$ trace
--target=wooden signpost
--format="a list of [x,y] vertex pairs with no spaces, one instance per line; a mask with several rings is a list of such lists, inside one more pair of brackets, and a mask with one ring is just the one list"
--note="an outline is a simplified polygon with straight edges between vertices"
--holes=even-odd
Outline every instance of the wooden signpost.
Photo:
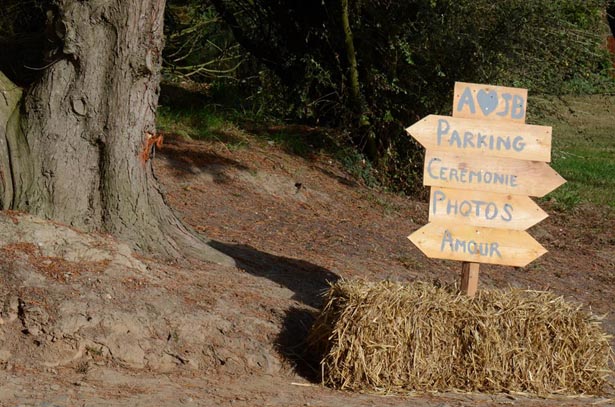
[[525,230],[549,216],[528,197],[542,197],[566,182],[547,164],[551,157],[551,127],[525,125],[528,90],[457,82],[454,93],[453,117],[430,115],[405,130],[427,149],[424,170],[424,185],[432,186],[429,210],[429,223],[408,237],[427,257],[463,261],[461,290],[471,297],[477,292],[479,263],[496,264],[523,267],[547,252]]

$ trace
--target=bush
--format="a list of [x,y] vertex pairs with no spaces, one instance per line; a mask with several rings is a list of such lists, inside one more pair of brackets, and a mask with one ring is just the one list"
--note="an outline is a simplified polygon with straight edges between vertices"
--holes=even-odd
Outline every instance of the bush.
[[[421,172],[420,148],[409,140],[403,129],[421,117],[431,113],[448,113],[452,104],[452,91],[455,80],[531,88],[532,93],[561,93],[565,91],[594,91],[608,88],[614,83],[603,74],[609,65],[604,45],[606,0],[590,0],[582,2],[571,0],[505,0],[496,2],[484,0],[398,0],[350,1],[348,7],[360,82],[360,110],[353,104],[350,77],[351,67],[342,19],[345,1],[237,1],[213,0],[214,4],[233,32],[236,39],[279,79],[279,86],[268,91],[278,92],[277,110],[295,119],[351,129],[353,143],[396,188],[411,191],[417,183],[413,177]],[[269,101],[266,106],[277,106]]]

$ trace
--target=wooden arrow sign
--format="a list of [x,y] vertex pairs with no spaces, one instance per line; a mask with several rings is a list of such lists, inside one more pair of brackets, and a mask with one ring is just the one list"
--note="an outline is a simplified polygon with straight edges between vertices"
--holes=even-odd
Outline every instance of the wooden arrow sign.
[[424,254],[431,258],[455,260],[477,263],[499,264],[519,267],[523,267],[548,251],[543,247],[526,232],[513,230],[504,230],[469,226],[447,225],[437,222],[431,222],[415,232],[408,237]]
[[521,195],[502,194],[441,188],[432,186],[431,193],[429,215],[429,221],[448,222],[452,224],[458,224],[517,230],[525,230],[548,217],[547,213],[542,210],[531,198]]
[[543,162],[519,160],[507,158],[496,158],[455,154],[438,151],[434,152],[428,150],[425,157],[424,176],[424,185],[445,187],[450,188],[518,195],[543,196],[566,182],[562,177],[547,164]]
[[551,158],[551,148],[552,128],[547,126],[528,125],[509,121],[490,121],[471,119],[465,119],[434,115],[429,115],[405,130],[427,149],[473,155],[477,154],[498,157],[505,157],[525,160],[544,161],[549,162]]

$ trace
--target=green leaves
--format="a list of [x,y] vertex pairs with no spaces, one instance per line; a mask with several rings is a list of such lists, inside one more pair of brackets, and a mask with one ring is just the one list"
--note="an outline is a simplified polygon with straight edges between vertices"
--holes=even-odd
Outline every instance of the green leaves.
[[[286,1],[282,0],[212,0],[234,37],[262,65],[243,71],[244,76],[259,77],[262,92],[250,100],[260,100],[263,107],[291,119],[348,129],[353,145],[386,177],[393,180],[399,176],[396,172],[417,173],[417,147],[408,141],[402,129],[429,113],[447,113],[450,109],[451,90],[455,80],[530,88],[532,93],[560,93],[566,90],[579,92],[605,89],[613,81],[605,77],[605,68],[610,66],[604,49],[603,20],[607,0],[378,0],[370,1],[348,0],[347,9],[358,73],[359,95],[356,94],[353,63],[349,61],[343,18],[344,8],[339,0]],[[413,180],[398,188],[407,190]],[[356,99],[361,99],[361,109],[356,108]]]

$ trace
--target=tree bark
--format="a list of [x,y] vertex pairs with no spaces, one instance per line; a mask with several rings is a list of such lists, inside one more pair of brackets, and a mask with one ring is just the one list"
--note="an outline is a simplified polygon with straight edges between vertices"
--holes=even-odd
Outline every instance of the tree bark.
[[113,234],[144,251],[169,256],[181,256],[186,253],[210,261],[232,265],[232,260],[208,246],[181,223],[166,204],[152,169],[151,160],[140,159],[147,144],[147,133],[155,134],[155,116],[159,92],[160,69],[163,44],[163,20],[165,0],[56,0],[54,14],[49,23],[49,32],[59,39],[59,49],[54,52],[56,60],[44,73],[41,79],[28,90],[23,101],[21,125],[10,137],[6,138],[4,154],[0,151],[0,167],[5,175],[2,180],[2,207],[26,211],[89,231],[101,231]]

